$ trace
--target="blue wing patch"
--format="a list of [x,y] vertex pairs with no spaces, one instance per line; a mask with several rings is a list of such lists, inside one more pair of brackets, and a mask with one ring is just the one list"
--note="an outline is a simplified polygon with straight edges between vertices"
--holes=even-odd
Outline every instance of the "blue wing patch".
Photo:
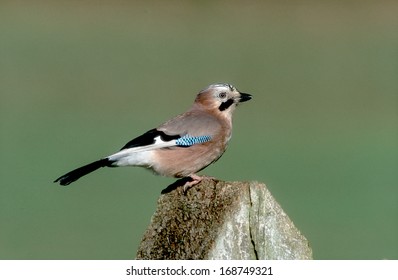
[[210,141],[211,140],[211,136],[206,136],[208,135],[202,136],[194,136],[186,135],[176,140],[176,143],[178,146],[182,146],[186,147],[191,146],[197,144],[199,144]]

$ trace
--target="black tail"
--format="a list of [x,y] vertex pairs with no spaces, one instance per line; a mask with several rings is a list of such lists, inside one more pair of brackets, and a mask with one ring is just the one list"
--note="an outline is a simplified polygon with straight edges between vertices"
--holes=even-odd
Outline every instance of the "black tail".
[[81,177],[86,175],[102,167],[109,166],[110,166],[112,162],[108,159],[106,158],[91,163],[81,167],[69,172],[55,180],[54,182],[59,182],[61,186],[62,185],[65,186],[77,180]]

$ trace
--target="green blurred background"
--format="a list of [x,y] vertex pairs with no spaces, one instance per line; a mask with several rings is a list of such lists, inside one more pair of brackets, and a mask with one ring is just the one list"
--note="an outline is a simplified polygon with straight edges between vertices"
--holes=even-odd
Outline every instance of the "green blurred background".
[[149,223],[161,190],[175,180],[156,176],[141,168],[103,169],[65,188],[52,183],[55,178],[72,169],[115,151],[129,140],[188,108],[199,90],[214,82],[227,82],[254,96],[253,100],[239,107],[234,117],[234,135],[228,150],[220,160],[202,173],[226,180],[257,180],[265,183],[295,224],[309,240],[316,259],[398,259],[398,3],[391,1],[164,1],[1,1],[0,6],[0,116],[1,125],[0,259],[134,259],[140,239]]

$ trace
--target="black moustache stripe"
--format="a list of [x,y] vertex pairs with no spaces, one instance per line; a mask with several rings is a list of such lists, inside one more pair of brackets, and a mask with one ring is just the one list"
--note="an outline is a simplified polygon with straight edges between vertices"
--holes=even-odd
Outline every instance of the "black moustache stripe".
[[219,106],[219,110],[222,111],[223,111],[229,108],[234,102],[234,100],[232,99],[228,99],[228,100],[220,104],[222,105]]

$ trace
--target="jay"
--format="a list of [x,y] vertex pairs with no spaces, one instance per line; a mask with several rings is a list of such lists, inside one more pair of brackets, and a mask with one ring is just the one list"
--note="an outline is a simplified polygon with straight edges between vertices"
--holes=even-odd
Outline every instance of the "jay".
[[192,107],[187,111],[167,121],[156,128],[152,129],[130,141],[117,152],[111,155],[78,168],[67,173],[54,181],[65,186],[102,167],[140,166],[152,170],[158,175],[180,178],[190,177],[189,186],[196,185],[203,178],[195,174],[219,159],[225,151],[232,134],[232,115],[237,105],[251,99],[251,95],[240,92],[233,86],[229,84],[213,84],[198,93]]

